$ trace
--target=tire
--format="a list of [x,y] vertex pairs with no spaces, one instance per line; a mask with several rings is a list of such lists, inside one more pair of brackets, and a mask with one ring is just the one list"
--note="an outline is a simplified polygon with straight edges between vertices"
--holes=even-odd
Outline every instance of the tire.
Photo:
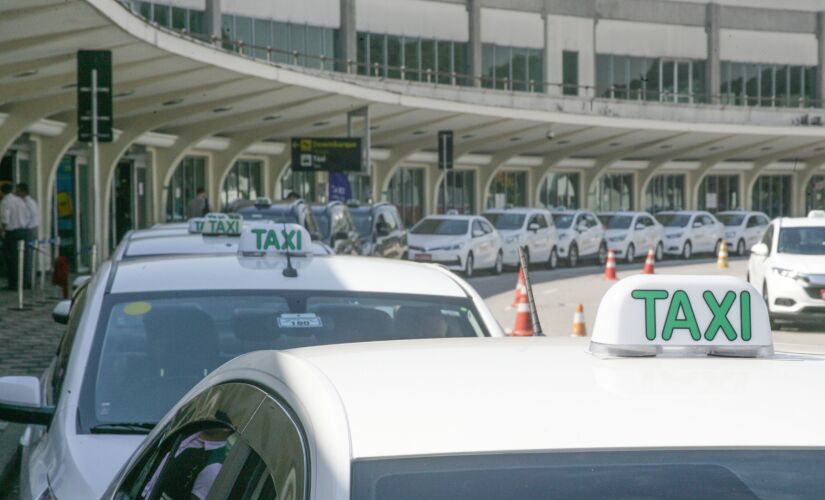
[[722,240],[718,240],[715,245],[714,248],[713,256],[716,257],[718,257],[719,253],[721,248]]
[[655,252],[655,261],[659,261],[663,260],[664,256],[663,251],[663,245],[660,241],[657,245]]
[[602,267],[606,264],[608,251],[606,243],[604,241],[600,243],[599,248],[597,252],[597,261],[600,267]]
[[685,260],[689,260],[692,256],[692,245],[690,241],[691,240],[687,240],[683,247],[682,254],[682,259]]
[[763,299],[765,303],[769,316],[770,326],[772,330],[776,330],[780,329],[780,325],[775,321],[770,312],[770,301],[768,292],[767,287],[767,282],[763,283],[762,291]]
[[626,254],[626,261],[628,264],[632,264],[635,258],[635,248],[634,244],[631,243],[628,248]]
[[546,264],[546,268],[552,270],[558,268],[558,255],[556,247],[554,246],[551,251]]
[[501,251],[499,251],[496,258],[494,265],[492,269],[492,274],[496,275],[500,275],[502,273],[503,267],[503,255]]
[[574,242],[570,247],[567,260],[568,266],[572,268],[577,266],[579,263],[579,257],[577,245]]
[[744,256],[745,254],[745,243],[743,239],[740,239],[738,243],[737,244],[737,252],[736,252],[738,256]]
[[466,260],[465,264],[464,275],[468,278],[472,278],[474,274],[474,261],[473,254],[469,253]]

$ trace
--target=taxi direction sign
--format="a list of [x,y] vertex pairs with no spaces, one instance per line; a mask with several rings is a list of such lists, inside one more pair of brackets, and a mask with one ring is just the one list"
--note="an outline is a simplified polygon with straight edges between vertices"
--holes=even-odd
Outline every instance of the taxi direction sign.
[[442,130],[438,132],[438,159],[439,169],[445,170],[453,168],[453,130]]
[[757,291],[746,282],[732,277],[720,276],[641,276],[627,278],[612,286],[601,301],[589,350],[595,354],[622,356],[654,355],[669,347],[688,348],[710,354],[741,356],[768,356],[773,353],[771,329],[766,306]]
[[362,170],[362,138],[291,138],[291,171],[305,172],[326,171],[349,171],[356,172]]
[[308,231],[302,226],[295,224],[254,223],[243,226],[239,246],[239,253],[246,255],[258,256],[273,255],[284,255],[288,253],[292,255],[310,255],[312,250],[311,237]]
[[78,142],[91,142],[95,136],[99,142],[113,142],[113,128],[112,117],[113,113],[112,80],[112,53],[108,50],[79,50],[77,54],[77,104]]

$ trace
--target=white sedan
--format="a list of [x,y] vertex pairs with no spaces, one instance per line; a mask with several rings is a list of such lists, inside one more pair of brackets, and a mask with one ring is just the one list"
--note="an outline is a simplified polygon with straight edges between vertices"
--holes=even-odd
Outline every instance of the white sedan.
[[518,247],[525,247],[528,264],[537,263],[544,263],[548,269],[556,269],[558,262],[558,236],[549,211],[544,209],[518,208],[488,210],[483,214],[497,230],[503,239],[504,264],[510,266],[519,266]]
[[334,256],[312,257],[309,233],[299,225],[246,224],[235,254],[137,258],[104,263],[94,277],[77,292],[56,357],[40,380],[36,377],[0,377],[0,417],[30,424],[23,439],[20,486],[22,499],[59,498],[99,498],[112,478],[156,423],[187,391],[223,363],[239,355],[258,349],[285,349],[323,344],[438,337],[503,336],[502,330],[478,294],[466,282],[441,267],[394,260]]
[[498,275],[502,272],[503,264],[502,238],[493,226],[484,217],[468,215],[439,215],[425,217],[408,232],[408,258],[413,261],[438,263],[456,271],[461,271],[468,277],[472,277],[476,270],[487,269]]
[[770,221],[767,215],[761,212],[735,211],[724,211],[716,214],[716,218],[725,225],[725,240],[729,251],[740,256],[745,255],[746,251],[759,242],[768,226]]
[[559,237],[558,253],[560,258],[566,259],[569,266],[574,267],[578,265],[581,259],[594,258],[600,266],[606,263],[608,246],[605,237],[605,230],[604,226],[594,213],[586,210],[552,211],[553,220]]
[[680,256],[684,259],[690,259],[694,253],[711,252],[716,256],[724,236],[724,225],[708,212],[702,211],[664,211],[656,213],[655,217],[664,227],[664,250],[666,254]]
[[761,291],[764,299],[768,306],[772,319],[776,322],[819,324],[825,319],[825,218],[778,218],[771,222],[764,234],[761,242],[752,247],[748,265],[748,280],[756,289]]
[[[212,373],[168,413],[108,489],[103,499],[172,498],[275,498],[321,500],[447,499],[451,500],[641,498],[820,498],[825,490],[825,401],[817,396],[824,382],[825,357],[809,354],[774,354],[767,314],[755,291],[739,279],[713,277],[665,277],[629,277],[613,286],[600,305],[592,340],[558,337],[418,340],[304,348],[281,352],[256,352],[233,360]],[[663,310],[675,309],[674,317],[693,303],[697,315],[669,321]],[[738,313],[748,303],[747,316]]]
[[656,260],[662,260],[664,251],[663,241],[664,231],[662,225],[646,212],[615,212],[599,216],[605,223],[607,229],[605,235],[609,248],[614,251],[615,256],[629,263],[633,263],[637,256],[644,257],[649,250],[654,250]]

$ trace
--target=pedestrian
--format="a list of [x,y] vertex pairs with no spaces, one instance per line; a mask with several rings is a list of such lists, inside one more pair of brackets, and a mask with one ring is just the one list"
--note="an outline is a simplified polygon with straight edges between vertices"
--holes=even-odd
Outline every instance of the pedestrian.
[[300,197],[296,192],[292,191],[290,191],[287,195],[285,199],[287,201],[291,202],[296,201],[300,199]]
[[204,188],[200,187],[196,189],[196,196],[188,203],[186,213],[188,219],[202,217],[209,211],[209,205],[206,193]]
[[32,288],[32,268],[34,260],[34,245],[38,238],[38,232],[40,213],[39,207],[37,203],[30,195],[29,187],[27,183],[18,183],[16,187],[16,193],[24,202],[26,206],[28,219],[26,224],[27,232],[26,239],[28,243],[26,247],[24,268],[25,288]]
[[28,233],[27,227],[29,216],[25,202],[20,197],[13,193],[11,184],[3,184],[0,188],[0,192],[3,196],[0,202],[0,221],[4,233],[3,252],[8,278],[8,289],[16,290],[18,283],[18,253],[17,246],[19,241],[25,241]]

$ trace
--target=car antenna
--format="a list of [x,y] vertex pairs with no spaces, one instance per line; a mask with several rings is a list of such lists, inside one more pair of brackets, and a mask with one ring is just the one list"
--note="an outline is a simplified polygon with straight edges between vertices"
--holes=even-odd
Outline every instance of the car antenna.
[[[294,278],[298,277],[297,271],[292,265],[291,258],[291,254],[288,247],[286,250],[286,254],[287,264],[282,273],[284,277],[290,278]],[[283,229],[284,235],[286,232],[286,222],[283,225]]]

